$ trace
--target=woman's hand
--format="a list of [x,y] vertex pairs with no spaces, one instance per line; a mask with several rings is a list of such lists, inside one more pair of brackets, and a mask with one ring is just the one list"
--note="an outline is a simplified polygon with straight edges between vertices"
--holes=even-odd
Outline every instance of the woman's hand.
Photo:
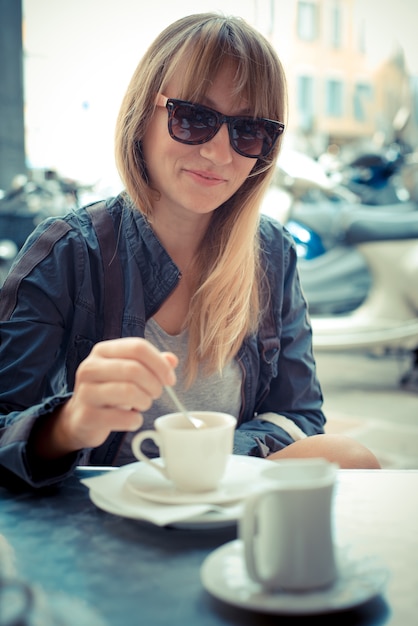
[[73,396],[50,417],[38,430],[35,443],[35,452],[45,458],[56,458],[83,448],[100,446],[112,431],[134,431],[140,428],[143,422],[141,413],[150,408],[154,400],[162,394],[164,385],[173,385],[176,380],[174,369],[178,363],[177,358],[174,354],[161,352],[145,339],[139,338],[123,338],[101,342],[95,345],[90,354],[78,367]]

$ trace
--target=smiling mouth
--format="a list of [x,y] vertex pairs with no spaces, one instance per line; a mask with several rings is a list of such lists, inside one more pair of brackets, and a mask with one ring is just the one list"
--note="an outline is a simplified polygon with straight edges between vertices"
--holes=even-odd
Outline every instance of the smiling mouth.
[[206,181],[211,182],[218,183],[225,182],[225,179],[219,176],[213,174],[209,172],[194,170],[187,170],[191,175]]

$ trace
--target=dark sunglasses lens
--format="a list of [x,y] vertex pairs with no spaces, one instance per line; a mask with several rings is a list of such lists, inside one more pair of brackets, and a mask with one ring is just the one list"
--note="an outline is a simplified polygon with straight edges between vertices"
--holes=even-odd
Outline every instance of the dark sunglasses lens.
[[242,119],[234,122],[232,126],[232,141],[238,152],[246,156],[253,157],[258,157],[267,156],[273,146],[278,135],[277,129],[274,124],[270,123],[266,120],[260,120]]
[[199,107],[192,104],[181,104],[174,107],[171,118],[171,133],[177,139],[185,143],[195,144],[207,141],[216,133],[218,125],[216,116],[209,111],[204,110]]

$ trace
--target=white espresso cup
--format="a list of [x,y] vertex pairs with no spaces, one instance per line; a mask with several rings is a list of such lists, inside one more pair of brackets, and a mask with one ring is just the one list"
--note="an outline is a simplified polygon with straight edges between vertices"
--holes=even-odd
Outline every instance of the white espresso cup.
[[[148,430],[140,432],[134,437],[131,444],[133,453],[137,459],[146,463],[173,483],[176,488],[184,492],[196,493],[216,490],[224,475],[229,457],[233,451],[233,442],[236,418],[228,414],[210,411],[192,411],[192,415],[204,421],[205,427],[197,429],[187,421],[182,413],[168,414],[155,419],[155,430]],[[142,442],[147,439],[152,439],[159,448],[162,464],[152,461],[141,449]]]
[[243,542],[245,564],[249,577],[262,585],[265,590],[307,591],[327,586],[333,583],[337,577],[337,571],[333,538],[333,520],[332,511],[333,494],[338,466],[323,459],[286,459],[277,462],[277,466],[264,474],[272,483],[272,487],[250,496],[245,502],[243,514],[239,524],[239,534]]

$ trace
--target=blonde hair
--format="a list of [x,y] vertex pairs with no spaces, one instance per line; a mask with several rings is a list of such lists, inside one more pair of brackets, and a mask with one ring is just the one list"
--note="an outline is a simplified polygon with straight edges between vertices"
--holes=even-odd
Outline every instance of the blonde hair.
[[[186,16],[166,28],[148,49],[134,73],[121,106],[116,127],[116,163],[130,201],[152,221],[152,203],[153,191],[149,184],[140,145],[154,112],[156,95],[162,92],[173,77],[180,78],[181,90],[177,97],[197,102],[204,96],[210,82],[227,62],[235,69],[234,90],[238,96],[246,99],[254,116],[285,121],[287,101],[285,76],[280,62],[273,48],[265,38],[241,18],[220,16],[214,12]],[[280,139],[267,158],[256,160],[250,175],[235,194],[213,213],[210,224],[201,244],[196,265],[196,290],[191,302],[186,324],[189,331],[189,356],[186,368],[189,384],[195,379],[200,363],[204,363],[207,373],[221,371],[227,362],[236,355],[245,337],[256,332],[265,299],[261,297],[262,277],[258,233],[261,200],[270,182],[280,145]]]

